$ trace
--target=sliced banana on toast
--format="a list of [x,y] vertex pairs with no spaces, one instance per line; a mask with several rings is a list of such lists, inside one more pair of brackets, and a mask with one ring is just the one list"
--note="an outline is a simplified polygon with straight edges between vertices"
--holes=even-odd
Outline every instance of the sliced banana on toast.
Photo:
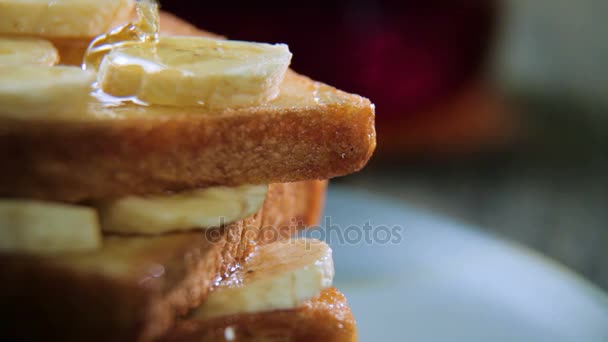
[[103,232],[152,235],[175,231],[189,230],[195,228],[207,228],[216,227],[238,221],[250,216],[259,211],[265,199],[267,191],[267,185],[257,186],[246,185],[235,187],[213,187],[171,195],[143,197],[131,196],[99,204],[99,209]]
[[58,63],[59,59],[59,55],[57,50],[51,42],[43,39],[27,37],[0,37],[0,65],[13,65],[28,64],[52,66]]
[[0,200],[0,251],[18,253],[33,253],[40,254],[74,252],[80,252],[94,250],[101,246],[101,234],[97,214],[94,209],[80,206],[70,205],[29,200]]
[[114,23],[127,20],[131,14],[135,1],[131,0],[31,0],[0,0],[0,34],[19,34],[49,37],[67,37],[72,38],[93,37],[109,30]]
[[99,69],[98,82],[103,91],[113,96],[122,97],[133,96],[146,103],[171,106],[202,105],[214,108],[251,106],[272,100],[277,96],[292,56],[287,46],[283,44],[276,45],[236,41],[230,41],[199,37],[161,37],[157,43],[148,43],[133,45],[115,49],[105,56]]
[[294,239],[277,242],[258,247],[241,268],[228,278],[221,281],[219,285],[214,290],[210,292],[207,299],[195,313],[196,318],[207,318],[234,314],[296,308],[304,301],[318,295],[322,290],[331,286],[333,281],[334,269],[331,249],[326,243],[313,239]]
[[24,65],[0,65],[0,115],[16,119],[45,119],[51,117],[59,117],[67,115],[80,115],[85,111],[90,97],[91,85],[95,78],[94,72],[85,71],[78,67],[62,66]]

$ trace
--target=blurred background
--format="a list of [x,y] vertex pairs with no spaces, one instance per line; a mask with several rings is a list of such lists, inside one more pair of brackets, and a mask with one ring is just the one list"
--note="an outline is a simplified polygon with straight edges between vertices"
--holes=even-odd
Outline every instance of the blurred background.
[[608,2],[603,0],[407,1],[359,1],[253,2],[237,1],[204,3],[174,0],[161,2],[164,8],[206,29],[237,39],[288,43],[294,55],[292,68],[313,78],[372,99],[377,110],[378,150],[371,163],[360,173],[338,180],[403,199],[413,206],[429,209],[473,224],[529,246],[567,265],[602,287],[608,289],[608,86],[608,29],[603,18],[608,12]]
[[334,181],[339,186],[365,190],[406,206],[462,222],[504,240],[526,246],[573,270],[602,289],[608,290],[608,70],[608,29],[604,17],[608,12],[608,0],[401,1],[311,1],[299,3],[217,2],[201,5],[188,1],[163,1],[164,8],[206,29],[237,39],[288,43],[294,55],[292,66],[295,70],[336,87],[368,97],[376,104],[378,139],[377,154],[362,172]]

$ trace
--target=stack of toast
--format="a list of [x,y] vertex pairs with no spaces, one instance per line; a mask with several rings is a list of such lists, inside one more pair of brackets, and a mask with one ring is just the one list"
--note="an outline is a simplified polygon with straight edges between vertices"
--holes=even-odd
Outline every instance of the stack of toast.
[[[297,231],[318,224],[328,178],[354,173],[366,164],[375,148],[374,105],[367,99],[343,92],[287,69],[275,98],[252,106],[213,108],[202,105],[167,106],[131,101],[106,102],[92,96],[79,111],[55,109],[41,116],[30,106],[7,105],[0,113],[0,152],[5,162],[0,170],[0,252],[0,327],[2,339],[23,341],[47,339],[73,341],[356,341],[356,324],[343,295],[332,287],[333,267],[330,248],[320,241],[292,238]],[[104,3],[106,11],[96,11],[96,0],[10,1],[0,2],[0,40],[36,39],[51,43],[57,52],[57,61],[48,64],[80,65],[91,39],[134,17],[132,0],[114,0]],[[224,39],[200,30],[167,13],[160,13],[160,36],[190,36]],[[11,81],[0,74],[0,106],[11,101],[1,83]],[[36,13],[37,21],[27,22],[27,9]],[[76,12],[81,17],[73,24],[71,18]],[[67,106],[77,99],[63,98]]]

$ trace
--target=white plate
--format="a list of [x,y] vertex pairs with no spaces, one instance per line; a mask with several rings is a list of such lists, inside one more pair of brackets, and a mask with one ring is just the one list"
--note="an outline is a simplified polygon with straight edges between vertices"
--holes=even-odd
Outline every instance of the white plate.
[[[401,227],[401,242],[392,244],[357,242],[353,244],[339,242],[336,234],[330,235],[336,267],[336,286],[345,293],[357,319],[361,341],[520,341],[608,341],[608,297],[597,288],[563,267],[525,248],[499,239],[474,228],[419,212],[396,200],[332,185],[329,192],[326,213],[334,227],[362,226],[369,221],[374,228],[380,225]],[[314,237],[323,237],[321,231],[315,230],[307,234]],[[357,235],[351,227],[350,240],[356,239]]]

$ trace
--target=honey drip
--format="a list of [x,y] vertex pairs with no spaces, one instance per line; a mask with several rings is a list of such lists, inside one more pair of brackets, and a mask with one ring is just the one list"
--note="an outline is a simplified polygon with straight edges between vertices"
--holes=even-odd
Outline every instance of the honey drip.
[[152,45],[158,42],[160,24],[158,3],[154,0],[136,0],[137,21],[128,23],[112,30],[108,33],[100,35],[93,40],[88,47],[83,59],[82,68],[86,70],[97,70],[104,56],[114,48],[145,43],[152,43]]

